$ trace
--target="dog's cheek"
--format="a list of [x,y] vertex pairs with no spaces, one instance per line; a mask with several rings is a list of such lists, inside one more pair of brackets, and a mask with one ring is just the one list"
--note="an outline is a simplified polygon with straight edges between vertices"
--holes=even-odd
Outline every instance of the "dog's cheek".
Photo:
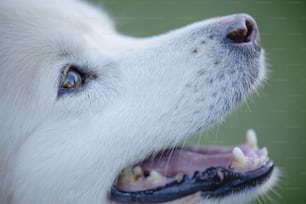
[[[105,167],[109,165],[101,159],[101,155],[105,154],[103,147],[95,138],[85,138],[82,131],[79,135],[77,131],[71,131],[71,128],[62,128],[55,124],[53,127],[41,127],[38,133],[37,131],[21,145],[12,164],[14,170],[13,172],[12,187],[15,191],[14,199],[22,201],[21,203],[45,203],[42,201],[48,201],[52,200],[56,203],[61,203],[65,201],[68,203],[77,203],[84,198],[83,202],[97,203],[106,198],[105,192],[99,193],[98,189],[109,189],[113,181],[109,178],[115,177],[112,174],[113,170],[105,171]],[[66,126],[63,122],[61,126]]]

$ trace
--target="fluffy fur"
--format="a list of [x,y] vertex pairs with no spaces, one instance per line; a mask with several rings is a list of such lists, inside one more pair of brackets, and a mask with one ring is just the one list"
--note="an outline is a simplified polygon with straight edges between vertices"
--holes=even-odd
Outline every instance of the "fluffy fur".
[[[223,42],[224,37],[235,16],[215,18],[196,23],[162,35],[141,39],[124,36],[117,33],[107,15],[83,2],[71,0],[55,0],[51,3],[39,0],[1,0],[0,5],[0,138],[0,204],[49,204],[53,203],[68,204],[91,204],[112,203],[108,199],[108,193],[114,180],[122,169],[165,147],[173,146],[184,139],[222,120],[226,114],[249,94],[265,76],[265,71],[263,51],[256,51],[246,48],[242,49],[232,47]],[[63,67],[68,64],[77,65],[87,72],[95,73],[97,77],[91,80],[80,90],[59,95],[58,90]],[[207,201],[196,195],[187,198],[181,203],[219,203],[232,201],[243,202],[248,198],[256,196],[258,189],[250,196],[233,195],[223,201]]]

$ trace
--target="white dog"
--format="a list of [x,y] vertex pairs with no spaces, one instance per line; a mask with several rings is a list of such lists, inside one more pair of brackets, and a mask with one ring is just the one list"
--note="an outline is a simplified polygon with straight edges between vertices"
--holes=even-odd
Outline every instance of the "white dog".
[[71,0],[57,0],[50,2],[39,0],[0,0],[0,92],[0,204],[94,204],[125,203],[245,203],[265,192],[274,184],[277,175],[272,163],[267,156],[267,149],[258,149],[253,131],[248,132],[247,143],[234,147],[178,147],[177,144],[189,137],[223,120],[224,116],[251,93],[265,77],[264,53],[260,46],[259,34],[255,21],[248,15],[240,14],[206,20],[162,35],[141,39],[124,36],[117,33],[109,19],[104,13],[82,2]]

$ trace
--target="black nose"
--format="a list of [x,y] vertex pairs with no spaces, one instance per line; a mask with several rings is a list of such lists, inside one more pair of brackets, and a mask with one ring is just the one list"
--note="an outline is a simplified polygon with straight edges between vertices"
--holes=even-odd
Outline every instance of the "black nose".
[[244,14],[239,14],[231,16],[231,22],[229,26],[229,30],[226,36],[232,43],[238,43],[236,44],[253,42],[255,45],[260,46],[261,43],[258,28],[256,22],[251,16]]

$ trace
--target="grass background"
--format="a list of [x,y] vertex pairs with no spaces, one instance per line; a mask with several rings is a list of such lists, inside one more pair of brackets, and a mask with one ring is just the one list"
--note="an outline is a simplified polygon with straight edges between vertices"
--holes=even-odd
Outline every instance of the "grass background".
[[302,0],[225,0],[221,1],[209,0],[92,0],[96,3],[103,5],[115,21],[119,31],[132,36],[148,36],[160,33],[183,26],[189,23],[211,17],[225,15],[242,12],[251,14],[257,20],[261,33],[262,42],[267,54],[267,59],[271,73],[267,84],[260,91],[259,96],[255,94],[246,104],[241,106],[238,110],[229,116],[225,123],[205,133],[199,138],[193,138],[190,142],[200,142],[204,144],[236,144],[244,141],[245,131],[249,128],[255,129],[258,135],[260,145],[268,147],[270,156],[283,173],[280,183],[276,189],[277,193],[273,192],[257,201],[259,203],[296,204],[306,204],[306,96],[306,1]]

